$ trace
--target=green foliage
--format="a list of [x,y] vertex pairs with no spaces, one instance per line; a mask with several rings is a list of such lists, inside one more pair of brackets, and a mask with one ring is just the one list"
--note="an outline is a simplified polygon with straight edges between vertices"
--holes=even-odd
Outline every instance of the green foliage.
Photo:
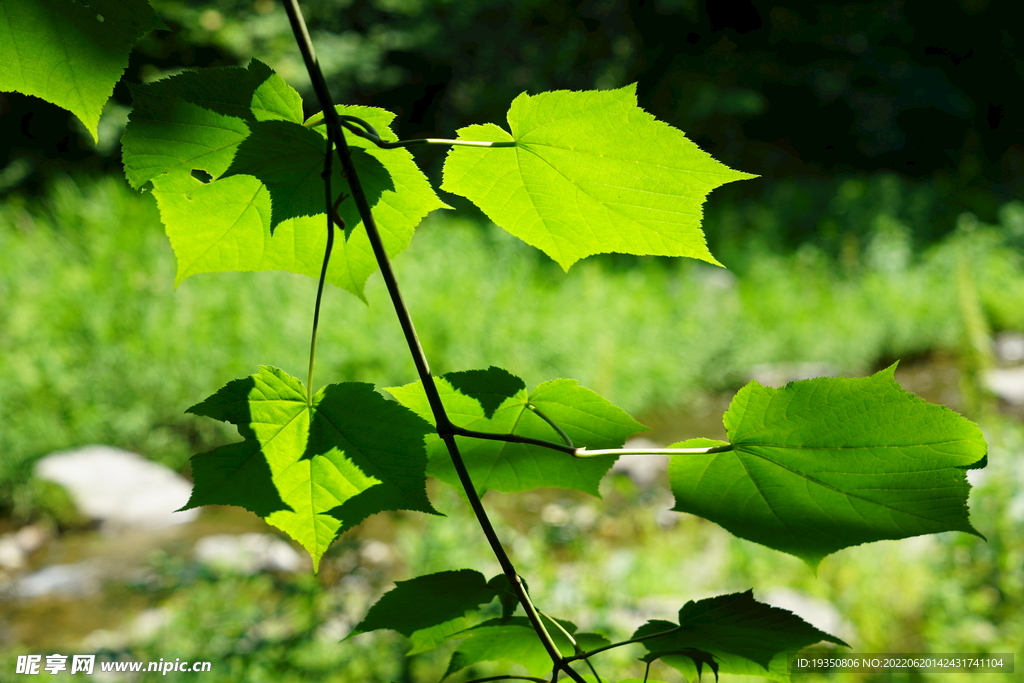
[[236,424],[245,441],[193,457],[194,492],[184,509],[213,504],[241,506],[259,515],[303,545],[312,556],[315,569],[325,551],[341,533],[378,511],[404,509],[434,513],[424,487],[426,460],[422,440],[430,426],[404,408],[385,400],[367,384],[353,383],[327,385],[308,400],[302,383],[277,368],[263,367],[252,377],[231,382],[205,401],[190,408],[189,412]]
[[710,653],[721,672],[763,676],[780,681],[790,681],[786,652],[795,652],[813,643],[824,641],[848,647],[846,643],[811,626],[788,611],[756,602],[751,591],[688,602],[680,611],[678,624],[661,620],[650,621],[636,631],[633,638],[645,638],[642,642],[651,654],[669,663],[691,677],[699,674],[702,658],[692,653],[684,656],[676,653],[688,650]]
[[455,634],[471,626],[466,613],[476,612],[480,606],[493,601],[499,592],[477,571],[465,569],[427,575],[400,582],[373,605],[363,620],[353,628],[348,637],[379,629],[392,629],[410,638],[414,644],[410,654],[436,647]]
[[[322,171],[327,139],[323,126],[303,126],[301,97],[267,66],[253,59],[248,68],[224,67],[184,73],[133,89],[136,103],[123,139],[126,177],[137,188],[150,181],[179,264],[176,284],[194,274],[210,272],[282,270],[319,277],[326,241]],[[395,256],[409,245],[415,226],[433,209],[444,207],[406,150],[381,150],[362,138],[353,139],[354,159],[381,228],[389,256]],[[362,298],[366,280],[377,267],[353,201],[343,201],[337,210],[346,227],[345,240],[335,245],[326,280]],[[338,106],[339,113],[359,116],[379,130],[387,131],[395,115],[376,108]],[[351,193],[338,165],[334,165],[332,183],[332,202]],[[204,183],[194,172],[205,172],[212,180]]]
[[[201,271],[284,269],[330,281],[361,297],[371,271],[381,269],[420,381],[387,390],[398,400],[390,402],[366,383],[329,384],[316,392],[282,370],[263,365],[255,375],[232,381],[188,412],[235,425],[243,440],[193,457],[194,490],[186,508],[217,503],[251,510],[304,545],[316,570],[337,536],[379,511],[400,510],[436,513],[425,488],[429,474],[462,490],[503,573],[489,581],[474,570],[443,571],[402,582],[371,609],[353,633],[392,628],[409,637],[417,653],[457,641],[445,675],[482,662],[510,661],[535,674],[585,681],[573,665],[610,649],[643,643],[647,664],[660,659],[698,677],[703,669],[788,680],[784,655],[821,640],[846,645],[789,612],[755,602],[750,591],[685,604],[677,622],[651,621],[617,644],[538,611],[487,516],[480,496],[489,489],[513,493],[541,487],[574,489],[594,495],[626,438],[644,427],[619,408],[571,378],[550,380],[527,392],[525,381],[497,367],[432,377],[387,258],[406,248],[416,224],[441,203],[400,142],[385,140],[393,117],[379,109],[334,106],[320,93],[327,118],[303,121],[300,96],[265,65],[254,60],[249,67],[190,72],[134,89],[137,103],[124,139],[125,174],[135,188],[151,184],[178,258],[178,280]],[[754,382],[739,392],[724,419],[730,442],[697,439],[677,445],[670,474],[677,510],[697,513],[741,536],[798,556],[815,567],[825,555],[852,544],[952,530],[976,533],[967,518],[965,469],[983,466],[987,447],[976,425],[900,390],[891,368],[866,379],[810,379],[774,391]],[[445,167],[445,188],[468,197],[508,231],[548,254],[565,269],[581,258],[604,252],[695,257],[715,264],[700,230],[701,206],[708,191],[746,176],[713,160],[678,131],[639,109],[631,86],[614,91],[556,92],[515,98],[508,116],[511,134],[491,124],[465,128]],[[294,3],[288,4],[296,37],[309,65],[312,48]],[[328,234],[340,227],[344,237],[331,272],[323,223]],[[337,115],[360,132],[350,152]],[[135,13],[110,22],[141,27]],[[314,322],[309,365],[311,385],[317,326]],[[81,80],[94,95],[105,87],[94,79]],[[381,231],[373,227],[371,209],[378,209]],[[35,88],[25,76],[17,87]]]
[[[987,448],[979,427],[944,407],[933,405],[901,389],[893,378],[894,366],[865,379],[824,378],[795,382],[777,390],[753,382],[738,393],[724,418],[731,448],[724,452],[676,456],[669,467],[676,510],[694,513],[715,521],[736,535],[797,556],[816,567],[823,557],[842,548],[862,543],[951,530],[977,533],[968,521],[966,469],[983,466]],[[689,443],[678,447],[710,445]]]
[[[474,664],[487,661],[501,661],[520,664],[531,674],[537,676],[551,675],[551,660],[537,636],[529,621],[523,617],[514,617],[510,619],[498,619],[490,620],[456,635],[466,638],[452,655],[446,676]],[[572,656],[575,651],[573,643],[586,650],[608,645],[609,641],[600,635],[591,633],[577,633],[577,627],[571,622],[542,617],[560,652],[565,656]]]
[[98,124],[103,108],[128,64],[128,53],[135,42],[146,33],[164,27],[146,0],[92,0],[88,3],[71,0],[11,0],[5,3],[0,18],[0,63],[5,64],[0,74],[0,91],[15,91],[38,97],[70,111],[79,118],[94,139],[98,139]]
[[[573,380],[562,379],[545,382],[527,392],[523,381],[494,366],[487,370],[468,371],[475,374],[455,373],[437,379],[437,384],[446,409],[458,427],[494,434],[508,434],[549,441],[560,441],[559,434],[545,418],[554,422],[575,445],[596,448],[617,448],[631,435],[645,428],[619,408]],[[480,494],[489,489],[505,492],[517,492],[542,487],[556,487],[579,490],[597,496],[599,483],[614,461],[613,457],[578,459],[534,445],[473,438],[461,446],[467,466]],[[459,479],[443,442],[435,433],[425,438],[429,459],[428,473],[455,487],[459,487]],[[420,382],[387,389],[398,401],[425,419],[431,419],[430,408]],[[491,383],[491,393],[473,391],[470,382],[481,382],[485,376]],[[448,377],[453,377],[463,390],[456,390]],[[494,408],[498,398],[503,400]]]
[[610,252],[692,257],[718,264],[707,248],[700,227],[704,197],[713,189],[725,183],[754,176],[729,169],[706,154],[676,129],[655,119],[636,105],[635,85],[612,91],[573,92],[561,91],[529,96],[524,93],[514,100],[507,116],[511,134],[492,124],[470,126],[459,131],[460,139],[505,143],[514,145],[484,151],[457,146],[450,151],[445,164],[443,189],[469,198],[500,226],[549,255],[566,270],[577,260],[594,254]]

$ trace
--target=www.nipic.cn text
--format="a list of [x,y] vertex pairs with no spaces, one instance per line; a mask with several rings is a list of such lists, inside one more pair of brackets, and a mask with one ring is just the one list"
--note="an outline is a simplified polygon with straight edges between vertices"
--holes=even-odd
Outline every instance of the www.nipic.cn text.
[[24,655],[18,656],[15,674],[48,674],[54,675],[62,672],[92,674],[97,670],[106,673],[152,672],[164,675],[170,672],[207,672],[211,670],[211,661],[181,661],[179,657],[173,661],[161,659],[157,661],[146,662],[126,661],[102,661],[96,666],[96,655],[71,655],[51,654],[44,657],[40,655]]

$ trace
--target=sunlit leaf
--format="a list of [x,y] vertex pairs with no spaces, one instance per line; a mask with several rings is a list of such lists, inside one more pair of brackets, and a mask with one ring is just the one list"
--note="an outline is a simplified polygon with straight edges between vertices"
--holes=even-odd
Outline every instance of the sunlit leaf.
[[[650,621],[635,632],[633,638],[665,632],[664,636],[648,638],[642,642],[650,653],[663,653],[692,650],[713,654],[721,673],[757,675],[781,681],[789,681],[787,654],[822,640],[845,646],[844,642],[811,626],[789,611],[756,602],[751,591],[687,602],[680,611],[678,624],[661,620]],[[694,655],[661,656],[662,660],[691,676],[699,672]]]
[[[558,443],[562,442],[559,432],[528,406],[533,406],[562,429],[575,445],[593,448],[618,448],[629,436],[646,428],[610,402],[573,380],[563,379],[544,382],[528,393],[519,379],[521,389],[503,399],[489,419],[479,399],[456,390],[445,376],[435,381],[449,416],[457,426],[476,431],[523,436]],[[597,496],[600,481],[614,462],[614,457],[577,458],[539,446],[459,437],[460,450],[479,492],[492,489],[504,492],[516,492],[542,487],[574,488]],[[426,440],[430,462],[428,473],[458,488],[459,481],[444,443],[433,433]],[[387,389],[398,401],[426,419],[433,419],[420,382],[404,386]],[[490,396],[500,397],[514,388],[507,372],[492,367],[487,373],[497,381]],[[483,374],[474,378],[473,393],[484,392]],[[466,378],[461,374],[455,380],[465,386]]]
[[221,176],[228,168],[240,143],[250,134],[249,125],[259,121],[276,120],[302,122],[301,100],[298,94],[265,64],[255,59],[246,67],[222,67],[188,71],[144,85],[132,85],[133,107],[122,141],[122,153],[126,176],[133,187],[140,187],[146,182],[173,172],[189,174],[194,169],[205,171],[215,178]]
[[933,405],[905,391],[893,380],[894,366],[865,378],[823,378],[794,382],[779,390],[751,382],[738,393],[723,420],[733,449],[723,453],[674,455],[669,466],[670,483],[676,498],[675,510],[697,514],[721,525],[736,535],[797,556],[815,566],[829,553],[860,543],[954,530],[977,534],[968,519],[966,469],[983,460],[987,448],[979,427],[945,407]]
[[510,133],[494,124],[474,125],[458,130],[460,139],[505,143],[514,142],[515,146],[489,148],[454,146],[445,161],[443,189],[469,198],[497,225],[544,252],[567,270],[578,259],[594,254],[611,252],[692,257],[718,264],[707,248],[700,226],[704,199],[711,190],[725,183],[754,176],[729,169],[698,148],[681,132],[637,107],[635,84],[617,90],[573,92],[559,91],[517,96],[507,114]]
[[194,490],[185,509],[212,504],[241,506],[254,512],[302,544],[313,558],[314,567],[337,536],[372,514],[386,510],[415,510],[436,514],[425,493],[426,459],[421,440],[431,427],[404,408],[374,392],[372,385],[359,383],[332,384],[319,389],[308,406],[305,388],[299,380],[276,368],[261,366],[257,374],[233,381],[188,412],[235,424],[244,440],[192,457]]
[[[327,146],[323,126],[303,127],[300,95],[265,65],[254,59],[248,67],[219,67],[187,72],[132,89],[136,104],[122,142],[126,175],[136,188],[150,181],[178,262],[177,283],[194,274],[209,272],[283,270],[319,278],[327,239],[324,184],[321,175]],[[431,211],[444,206],[406,149],[382,150],[364,139],[349,136],[353,159],[389,256],[393,258],[409,246],[415,226]],[[326,280],[362,298],[366,280],[378,267],[339,161],[333,160],[332,197],[349,196],[337,208],[347,230],[336,238]],[[338,112],[361,117],[387,137],[394,114],[372,107],[338,106]]]
[[467,614],[492,601],[498,594],[478,571],[465,569],[453,571],[446,571],[397,582],[396,587],[382,596],[370,609],[366,616],[352,631],[348,637],[379,629],[392,629],[414,640],[413,653],[435,647],[457,633],[471,626],[466,619]]
[[[450,661],[446,676],[472,665],[484,661],[498,661],[513,662],[524,666],[534,677],[551,674],[552,662],[537,634],[526,617],[513,617],[507,620],[497,619],[491,620],[460,633],[468,638],[460,644]],[[543,617],[547,629],[562,656],[571,656],[575,651],[562,629],[570,633],[585,651],[609,644],[608,640],[597,634],[576,634],[577,627],[569,621],[558,620],[559,628],[550,620]]]
[[38,97],[70,111],[79,118],[94,139],[98,140],[98,125],[103,108],[128,64],[128,55],[135,42],[147,32],[165,27],[145,0],[91,0],[87,3],[67,0],[4,0],[0,16],[0,91],[15,91]]

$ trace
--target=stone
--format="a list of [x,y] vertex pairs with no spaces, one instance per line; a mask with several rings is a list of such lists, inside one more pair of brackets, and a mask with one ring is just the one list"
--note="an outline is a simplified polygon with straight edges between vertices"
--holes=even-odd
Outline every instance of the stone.
[[0,568],[12,570],[22,569],[26,564],[28,556],[44,544],[47,537],[47,531],[40,525],[32,524],[21,528],[15,532],[7,533],[0,537]]
[[48,535],[46,528],[38,524],[30,524],[19,529],[14,535],[14,541],[23,552],[30,554],[41,547],[46,542]]
[[1005,332],[997,335],[993,343],[995,355],[1000,361],[1010,363],[1016,363],[1024,360],[1024,334],[1011,332]]
[[188,480],[162,465],[148,460],[137,454],[109,446],[95,445],[70,451],[60,452],[43,457],[36,463],[35,476],[56,483],[66,488],[80,513],[100,522],[104,530],[135,529],[157,529],[193,521],[198,517],[198,509],[174,512],[188,501],[192,487]]
[[220,571],[245,574],[254,574],[264,571],[298,572],[304,569],[307,564],[299,553],[286,542],[273,534],[254,533],[240,534],[217,534],[206,536],[198,540],[193,549],[193,556],[197,561]]
[[983,382],[987,388],[999,398],[1011,404],[1016,405],[1024,404],[1024,367],[990,369],[984,373]]
[[20,569],[26,564],[27,554],[17,543],[14,534],[6,534],[0,538],[0,568],[15,570]]
[[[625,474],[642,490],[649,489],[664,478],[668,466],[669,456],[665,455],[621,455],[609,472]],[[628,440],[624,445],[624,449],[658,449],[664,447],[648,439],[640,437]]]
[[101,588],[101,567],[94,561],[87,560],[78,563],[53,565],[46,567],[14,581],[10,591],[16,598],[35,598],[56,596],[79,598],[97,594]]

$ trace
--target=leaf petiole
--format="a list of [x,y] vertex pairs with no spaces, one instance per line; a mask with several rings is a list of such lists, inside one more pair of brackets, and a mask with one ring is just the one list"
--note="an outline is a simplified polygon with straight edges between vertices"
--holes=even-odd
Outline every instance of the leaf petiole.
[[466,682],[467,683],[484,683],[492,681],[509,680],[521,680],[532,681],[536,683],[548,683],[548,679],[536,677],[517,675],[500,675],[496,676],[474,679]]
[[327,216],[327,239],[323,261],[317,289],[312,326],[306,389],[307,397],[307,406],[311,411],[313,404],[313,396],[314,390],[313,377],[317,335],[322,298],[326,276],[333,247],[335,222],[340,222],[340,226],[344,231],[344,223],[337,214],[337,206],[348,195],[342,194],[339,198],[337,203],[332,203],[331,175],[334,150],[334,141],[332,132],[328,130],[326,150],[322,174],[325,186],[326,205],[332,207]]
[[733,450],[731,443],[726,445],[700,448],[674,448],[652,449],[609,449],[589,450],[585,447],[576,449],[571,453],[578,458],[585,458],[616,455],[649,455],[704,454],[727,452]]
[[[367,122],[355,116],[338,114],[339,123],[352,133],[370,141],[380,148],[390,149],[420,145],[438,145],[488,147],[513,147],[517,145],[514,141],[479,141],[433,138],[429,138],[393,141],[389,142],[382,140],[376,130]],[[311,118],[302,125],[306,127],[314,127],[323,124],[325,120],[322,113],[318,116]]]
[[564,445],[539,439],[510,434],[499,434],[466,429],[453,424],[451,424],[446,433],[438,433],[443,437],[448,434],[480,439],[501,441],[534,445],[555,450],[572,455],[576,455],[577,449],[569,445]]
[[586,652],[580,653],[571,657],[566,658],[567,661],[573,661],[583,659],[588,659],[592,656],[612,649],[641,642],[659,637],[673,634],[681,630],[682,626],[677,627],[663,631],[648,634],[627,640],[615,643]]
[[560,426],[548,417],[538,408],[532,404],[528,404],[525,406],[543,420],[555,430],[563,440],[568,447],[573,448],[574,445],[570,437],[564,432]]

